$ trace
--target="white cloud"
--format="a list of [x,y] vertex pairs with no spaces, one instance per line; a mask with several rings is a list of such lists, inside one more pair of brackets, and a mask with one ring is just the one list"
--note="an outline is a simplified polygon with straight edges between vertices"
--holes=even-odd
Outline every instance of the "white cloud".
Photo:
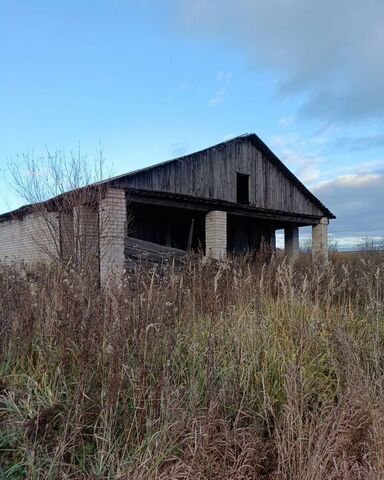
[[281,159],[303,183],[311,185],[320,180],[321,176],[321,166],[324,162],[317,145],[313,146],[311,140],[304,139],[293,133],[286,133],[288,134],[274,136],[271,140],[271,145],[273,149],[275,149]]
[[223,102],[226,93],[228,88],[228,86],[232,78],[232,72],[228,72],[220,70],[217,74],[216,78],[216,82],[217,82],[221,85],[216,91],[214,95],[208,102],[209,106],[215,106]]
[[226,135],[225,135],[223,139],[225,141],[229,140],[237,136],[236,134],[230,133]]
[[219,71],[217,75],[217,80],[219,81],[223,81],[228,82],[232,77],[232,72],[229,72]]
[[306,184],[312,184],[316,181],[318,181],[321,176],[320,164],[322,163],[322,158],[315,156],[310,156],[300,155],[291,151],[287,150],[284,153],[284,163],[291,166],[295,173],[302,182]]
[[280,122],[279,120],[280,125],[284,127],[288,127],[292,126],[295,122],[296,119],[294,115],[291,115],[280,119]]
[[384,211],[382,207],[384,203],[384,174],[352,174],[339,177],[333,181],[323,182],[312,188],[313,193],[337,216],[337,220],[331,222],[331,231],[338,235],[349,236],[364,236],[369,235],[384,236]]
[[214,106],[219,104],[223,102],[227,87],[222,87],[216,91],[214,97],[211,98],[208,103],[210,106]]
[[364,151],[376,149],[382,149],[384,146],[384,133],[380,132],[365,136],[356,136],[352,137],[348,136],[344,136],[339,138],[335,141],[335,146],[350,151]]
[[356,169],[357,173],[361,174],[374,173],[384,173],[384,160],[373,160],[369,161],[365,161],[360,163],[356,166]]
[[182,142],[184,143],[174,143],[169,146],[169,150],[172,158],[174,158],[179,157],[185,155],[188,151],[188,146],[187,142]]
[[250,65],[257,69],[266,67],[278,78],[277,91],[281,96],[306,95],[306,101],[301,112],[314,117],[333,121],[380,117],[384,114],[384,63],[381,55],[384,50],[384,2],[380,0],[323,0],[185,0],[176,4],[183,30],[198,37],[207,36],[214,41],[237,47],[247,54]]
[[366,188],[371,186],[373,182],[381,179],[381,176],[376,174],[355,175],[349,174],[351,175],[347,175],[341,176],[333,182],[324,182],[323,186],[329,183],[333,183],[333,185],[336,181],[339,186],[348,187],[358,187],[358,188],[362,187]]

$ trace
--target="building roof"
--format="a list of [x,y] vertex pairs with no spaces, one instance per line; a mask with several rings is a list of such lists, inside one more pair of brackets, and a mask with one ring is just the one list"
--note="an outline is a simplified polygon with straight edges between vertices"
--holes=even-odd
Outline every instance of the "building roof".
[[[313,194],[303,184],[283,163],[261,139],[256,134],[252,133],[239,136],[199,151],[146,167],[91,184],[87,187],[92,188],[107,184],[113,187],[118,185],[121,180],[148,172],[149,171],[185,159],[190,159],[210,150],[223,148],[230,143],[250,142],[284,174],[303,194],[307,198],[321,210],[325,216],[331,219],[336,218],[334,214]],[[33,205],[29,204],[21,207],[13,211],[0,215],[0,221],[5,220],[15,215],[20,214],[31,209]]]
[[166,161],[111,178],[107,181],[112,185],[126,178],[138,175],[169,164],[173,162],[177,162],[184,159],[190,159],[210,150],[222,148],[231,143],[250,142],[284,174],[311,202],[318,206],[325,216],[331,219],[336,218],[334,214],[313,194],[305,186],[284,164],[260,138],[255,133],[242,135],[190,154],[179,157]]

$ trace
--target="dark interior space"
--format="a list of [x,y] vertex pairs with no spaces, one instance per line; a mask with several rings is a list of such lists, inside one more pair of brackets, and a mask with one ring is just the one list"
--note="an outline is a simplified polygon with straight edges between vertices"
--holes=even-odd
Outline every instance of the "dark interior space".
[[237,203],[247,205],[250,203],[249,198],[249,175],[238,173],[237,174],[236,192],[237,198]]
[[276,226],[273,222],[264,222],[260,220],[249,218],[242,216],[228,215],[228,229],[227,233],[228,237],[228,252],[238,253],[249,252],[253,252],[258,251],[263,241],[270,244],[272,234],[274,233]]
[[128,230],[128,235],[132,237],[183,250],[191,249],[196,250],[205,248],[205,213],[182,209],[137,204],[128,206],[131,216],[130,224]]

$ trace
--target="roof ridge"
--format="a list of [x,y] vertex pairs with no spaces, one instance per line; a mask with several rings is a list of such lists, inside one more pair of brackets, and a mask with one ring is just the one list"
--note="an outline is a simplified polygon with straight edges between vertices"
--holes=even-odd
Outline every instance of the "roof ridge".
[[229,139],[208,147],[183,155],[151,165],[119,175],[110,178],[105,180],[102,180],[93,184],[95,185],[109,181],[110,182],[117,180],[126,176],[136,175],[168,164],[174,162],[185,159],[192,156],[196,156],[204,152],[226,145],[233,142],[252,137],[255,133],[247,133]]

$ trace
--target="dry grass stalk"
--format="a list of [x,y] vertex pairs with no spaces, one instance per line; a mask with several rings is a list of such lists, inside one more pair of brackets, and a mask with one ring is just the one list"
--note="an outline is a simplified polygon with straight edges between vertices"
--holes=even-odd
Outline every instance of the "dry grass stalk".
[[170,266],[162,274],[141,267],[126,279],[120,289],[99,290],[86,272],[43,267],[32,270],[0,267],[0,378],[0,477],[10,479],[232,479],[296,480],[335,479],[380,479],[384,477],[383,393],[384,339],[384,259],[378,251],[344,257],[333,253],[330,267],[313,266],[305,256],[294,264],[278,259],[265,265],[263,259],[234,258],[219,266],[191,258],[180,271]]

